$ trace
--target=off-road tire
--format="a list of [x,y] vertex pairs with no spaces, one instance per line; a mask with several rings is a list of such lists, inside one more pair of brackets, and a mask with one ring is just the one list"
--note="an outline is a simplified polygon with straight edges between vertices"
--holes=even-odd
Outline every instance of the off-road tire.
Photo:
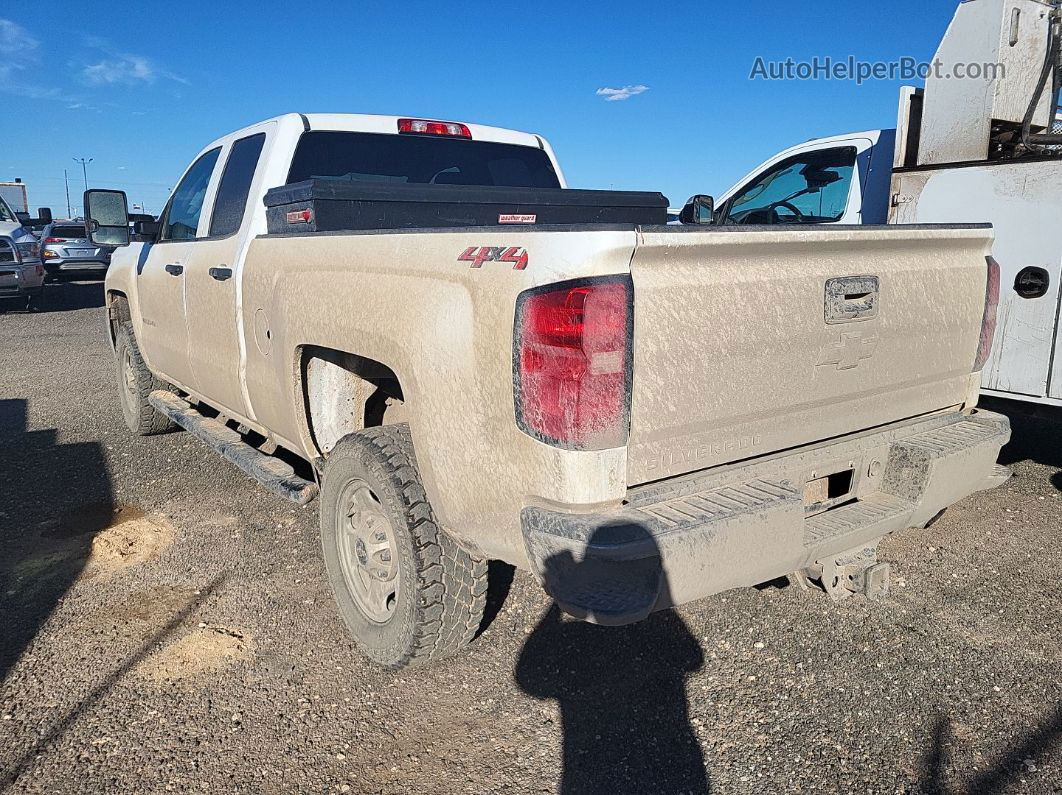
[[119,395],[123,417],[128,428],[135,434],[142,436],[156,435],[173,430],[176,426],[170,419],[157,411],[148,401],[151,391],[169,389],[168,385],[157,378],[150,372],[139,351],[131,324],[123,323],[118,326],[116,334],[115,356]]
[[[340,615],[362,652],[380,665],[393,669],[433,662],[453,654],[472,641],[480,627],[486,602],[488,561],[474,557],[455,543],[438,525],[420,480],[408,424],[375,427],[342,438],[327,458],[324,469],[320,503],[320,523],[324,561]],[[391,523],[397,555],[398,590],[392,615],[383,624],[373,620],[359,607],[345,578],[340,557],[342,524],[347,518],[346,506],[339,505],[349,485],[358,479],[368,485]]]

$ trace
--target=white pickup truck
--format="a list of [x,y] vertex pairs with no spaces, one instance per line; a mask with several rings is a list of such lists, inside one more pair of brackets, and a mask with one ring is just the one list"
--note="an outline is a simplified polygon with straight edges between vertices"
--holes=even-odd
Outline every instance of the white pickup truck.
[[138,225],[150,242],[130,243],[125,194],[117,191],[87,191],[88,232],[96,243],[117,246],[105,283],[123,413],[132,432],[151,435],[181,425],[276,493],[301,504],[319,496],[323,555],[341,615],[367,655],[393,668],[442,657],[471,640],[481,624],[489,558],[530,570],[564,609],[587,620],[618,625],[713,593],[794,573],[837,597],[884,592],[888,565],[876,562],[876,543],[884,534],[927,523],[956,500],[1006,479],[995,461],[1010,432],[1006,418],[977,409],[979,373],[991,342],[996,270],[990,257],[991,229],[983,225],[803,228],[670,226],[661,194],[567,190],[554,154],[541,136],[471,124],[380,116],[287,114],[232,133],[206,146],[182,176],[157,226]]
[[44,288],[45,270],[41,261],[39,240],[22,223],[17,214],[4,199],[0,196],[0,310],[4,307],[4,301],[17,301],[33,312],[40,308]]
[[[885,224],[991,222],[995,231],[994,255],[1000,263],[1002,289],[998,311],[999,332],[984,371],[983,386],[987,394],[1062,407],[1062,226],[1057,221],[1062,211],[1062,121],[1054,112],[1062,79],[1062,14],[1056,0],[967,0],[960,4],[933,60],[940,70],[928,76],[924,89],[902,88],[896,127],[818,138],[790,147],[761,163],[714,202],[717,224]],[[972,65],[989,64],[981,78],[950,79]],[[1056,73],[1053,91],[1046,80],[1046,66]]]

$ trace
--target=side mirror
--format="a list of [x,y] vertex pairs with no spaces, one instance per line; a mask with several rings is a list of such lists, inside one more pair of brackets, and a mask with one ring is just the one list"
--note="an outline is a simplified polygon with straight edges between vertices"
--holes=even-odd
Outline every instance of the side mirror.
[[133,237],[140,242],[152,242],[156,241],[160,227],[159,223],[155,221],[135,221],[132,226],[133,232]]
[[714,198],[708,195],[699,194],[690,198],[680,213],[679,219],[682,224],[709,225],[714,223]]
[[37,216],[41,225],[46,225],[53,221],[53,215],[51,209],[47,207],[39,207]]
[[91,242],[97,245],[116,246],[124,246],[130,244],[130,233],[126,193],[122,191],[93,189],[84,192],[84,204],[86,217],[85,224],[87,235]]

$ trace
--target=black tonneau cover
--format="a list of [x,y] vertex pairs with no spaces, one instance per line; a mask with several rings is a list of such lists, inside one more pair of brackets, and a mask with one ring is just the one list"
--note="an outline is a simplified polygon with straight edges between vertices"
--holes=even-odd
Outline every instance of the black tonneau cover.
[[300,232],[509,225],[580,224],[624,224],[641,225],[666,224],[668,199],[658,192],[611,191],[424,184],[380,183],[321,177],[270,189],[265,196],[269,234]]

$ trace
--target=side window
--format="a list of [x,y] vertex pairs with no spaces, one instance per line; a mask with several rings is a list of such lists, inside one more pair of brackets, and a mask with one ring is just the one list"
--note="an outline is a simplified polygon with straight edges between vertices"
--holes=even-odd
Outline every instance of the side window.
[[210,178],[220,152],[220,147],[203,154],[192,166],[174,192],[170,202],[159,240],[186,240],[195,238],[204,201]]
[[810,224],[836,222],[844,216],[855,171],[856,147],[839,147],[832,149],[811,151],[788,158],[762,174],[738,193],[729,203],[724,224],[768,224],[793,223]]
[[210,236],[226,236],[237,232],[242,224],[250,188],[265,140],[265,132],[236,140],[233,144],[221,178],[214,205],[209,231]]

